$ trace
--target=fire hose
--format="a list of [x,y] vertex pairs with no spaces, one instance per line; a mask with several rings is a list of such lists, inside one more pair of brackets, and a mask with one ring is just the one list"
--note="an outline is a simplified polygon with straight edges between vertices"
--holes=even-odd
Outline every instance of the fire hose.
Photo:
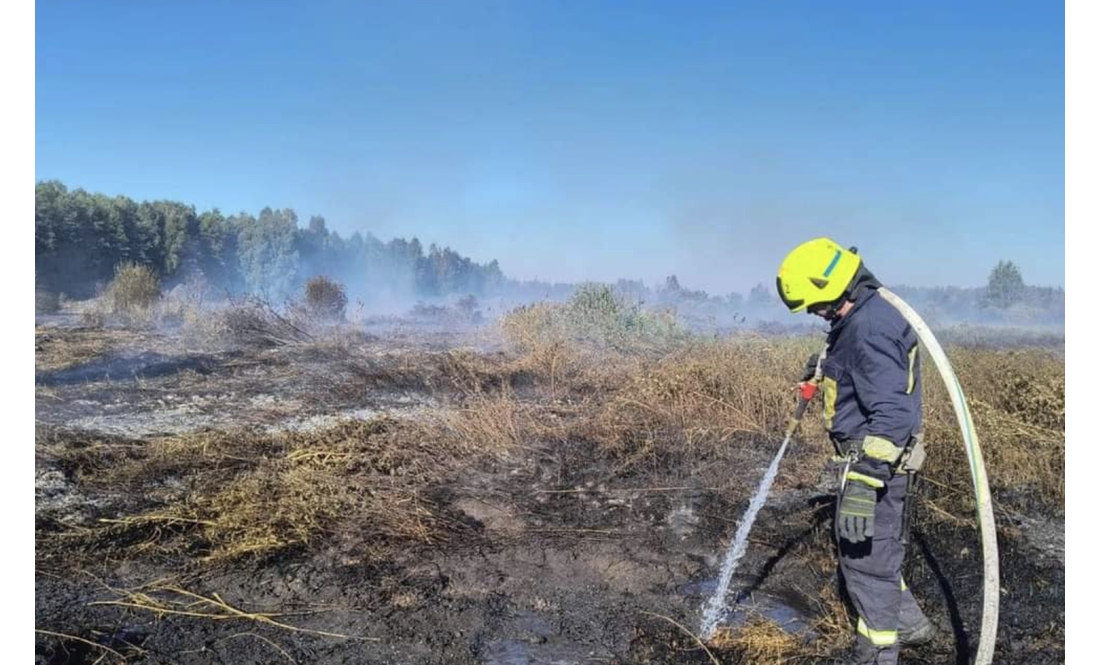
[[996,530],[988,481],[978,438],[962,388],[942,348],[925,322],[907,303],[886,288],[880,287],[877,292],[889,303],[898,310],[915,331],[920,341],[930,354],[950,395],[968,458],[973,484],[978,522],[982,545],[984,576],[982,620],[979,643],[974,661],[975,665],[988,665],[992,662],[998,622],[1000,585]]

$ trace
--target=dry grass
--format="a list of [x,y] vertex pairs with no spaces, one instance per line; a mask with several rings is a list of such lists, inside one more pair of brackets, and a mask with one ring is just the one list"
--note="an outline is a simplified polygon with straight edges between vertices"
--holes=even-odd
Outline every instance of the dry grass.
[[36,327],[35,334],[35,371],[47,372],[70,368],[105,355],[115,349],[135,344],[143,344],[149,342],[142,334],[125,331],[88,328],[76,329],[60,329]]
[[[279,612],[243,610],[227,602],[217,593],[206,596],[185,588],[169,580],[158,580],[134,589],[108,589],[117,596],[114,600],[89,602],[89,606],[104,605],[149,612],[160,618],[167,616],[180,616],[217,621],[236,621],[253,622],[290,631],[327,637],[376,641],[375,638],[356,636],[307,629],[288,624],[284,618],[286,613]],[[299,611],[294,614],[304,613]]]
[[779,665],[792,662],[823,662],[850,648],[853,637],[853,624],[846,607],[837,594],[835,587],[832,583],[823,585],[817,598],[818,610],[811,622],[803,631],[795,632],[786,629],[773,619],[759,614],[752,615],[744,624],[734,627],[720,627],[708,643],[710,647],[724,656],[733,656],[736,662],[757,665]]
[[[574,417],[569,435],[598,441],[601,451],[625,463],[659,469],[685,464],[696,468],[705,459],[744,460],[743,441],[779,441],[795,401],[790,391],[809,353],[820,348],[821,338],[747,338],[679,343],[656,356],[649,345],[641,344],[636,354],[623,345],[594,357],[590,339],[562,334],[553,309],[545,306],[506,321],[513,340],[544,385],[549,382],[555,394],[577,394],[572,385],[579,377],[602,388]],[[980,439],[991,486],[998,500],[1013,501],[1022,492],[1041,501],[1049,509],[1060,511],[1064,502],[1065,390],[1064,356],[1059,349],[1030,348],[1006,350],[974,346],[949,348],[951,363],[964,389]],[[949,396],[926,352],[924,359],[924,419],[929,458],[925,474],[934,511],[924,511],[924,518],[966,524],[973,516],[970,471]],[[764,663],[827,658],[851,646],[852,619],[831,583],[822,583],[818,610],[811,628],[816,638],[807,641],[763,620],[724,635],[714,647],[740,655],[741,662]],[[799,469],[784,474],[797,483],[811,483],[831,453],[817,401],[805,415],[801,437],[807,443],[795,447]],[[823,535],[799,550],[799,556],[819,567],[823,580],[835,565],[831,542]]]
[[776,343],[765,338],[751,338],[699,343],[638,367],[631,378],[609,397],[595,424],[596,437],[605,448],[631,459],[663,460],[665,453],[675,451],[688,455],[719,454],[736,438],[772,438],[785,427],[793,402],[791,372],[808,355],[804,344]]
[[[637,320],[655,316],[623,305],[607,292],[596,289],[564,304],[544,304],[518,309],[500,322],[507,338],[551,395],[592,395],[572,429],[573,435],[598,441],[602,449],[627,464],[661,467],[678,460],[727,457],[738,441],[756,440],[778,443],[795,403],[791,390],[808,355],[820,348],[823,338],[742,336],[720,341],[686,337],[671,329],[659,334]],[[1057,508],[1064,502],[1065,404],[1064,353],[1058,348],[999,349],[973,344],[949,348],[949,357],[967,397],[981,443],[990,483],[996,493],[1029,493]],[[973,512],[969,466],[949,397],[927,353],[923,355],[925,439],[929,456],[925,474],[932,484],[962,491],[935,497],[938,507],[953,515],[968,516]],[[806,412],[800,437],[811,445],[796,447],[804,462],[780,482],[810,483],[832,452],[822,423],[819,400]]]
[[[651,356],[647,345],[636,355],[625,350],[598,352],[576,340],[562,339],[532,343],[532,328],[519,326],[517,358],[488,358],[479,354],[451,355],[445,374],[453,384],[471,392],[513,385],[526,376],[548,398],[571,405],[570,416],[557,424],[560,440],[588,439],[598,442],[602,451],[627,465],[656,466],[684,460],[741,456],[738,446],[746,442],[778,444],[796,402],[791,390],[809,354],[820,348],[821,338],[743,336],[720,341],[681,342],[662,355]],[[1057,508],[1064,502],[1065,402],[1064,358],[1057,350],[1035,349],[1001,350],[977,347],[949,349],[949,356],[968,399],[994,492],[1030,492]],[[924,354],[924,423],[929,458],[924,474],[931,483],[962,490],[936,500],[953,515],[971,515],[969,468],[950,399],[928,355]],[[807,410],[793,454],[799,457],[797,468],[788,464],[779,483],[812,484],[832,452],[822,421],[820,398]],[[525,317],[541,316],[537,310],[526,310]]]
[[[143,444],[54,432],[40,436],[39,450],[67,466],[82,485],[107,491],[126,489],[152,503],[135,512],[105,518],[89,537],[102,544],[133,543],[141,550],[187,552],[211,562],[314,546],[321,541],[345,545],[367,559],[393,542],[436,542],[462,526],[451,519],[433,495],[450,476],[487,458],[504,456],[520,442],[533,421],[510,395],[504,394],[473,398],[464,406],[418,422],[379,418],[371,421],[349,420],[332,427],[306,432],[267,433],[259,429],[203,433],[155,439]],[[162,489],[170,478],[183,492]]]
[[[791,390],[807,355],[821,342],[810,338],[749,338],[691,344],[657,359],[607,360],[597,368],[589,367],[586,382],[604,388],[572,432],[598,441],[606,452],[632,464],[662,465],[677,459],[727,458],[741,441],[779,443],[795,403]],[[1005,351],[978,349],[952,349],[951,361],[964,389],[979,436],[991,486],[995,492],[1028,492],[1057,508],[1064,502],[1065,406],[1065,363],[1058,353],[1036,349]],[[971,485],[969,467],[948,394],[929,360],[923,370],[925,438],[929,457],[924,474],[931,482],[961,490],[957,498],[942,496],[940,505],[955,515],[969,515],[974,508],[967,498]],[[788,482],[811,483],[832,453],[816,401],[806,413],[795,453],[804,458],[798,469],[785,471]],[[603,379],[592,377],[593,372],[605,374]]]
[[820,524],[813,528],[809,538],[799,544],[789,555],[790,565],[807,568],[819,582],[817,593],[811,596],[816,608],[807,618],[809,623],[803,630],[794,632],[788,630],[773,620],[759,614],[751,615],[748,621],[741,626],[720,628],[709,643],[721,655],[733,657],[733,662],[765,665],[796,662],[826,662],[849,649],[853,639],[854,617],[840,597],[833,573],[836,568],[835,550],[831,540],[829,525]]
[[[101,556],[114,550],[125,558],[167,552],[217,562],[333,546],[347,562],[386,556],[393,548],[450,540],[467,528],[451,515],[446,490],[471,472],[550,443],[563,450],[589,450],[613,472],[695,469],[708,463],[725,473],[765,444],[777,446],[795,401],[791,389],[810,353],[819,349],[821,338],[741,336],[719,341],[669,337],[659,346],[619,310],[594,309],[600,322],[573,335],[566,306],[540,305],[506,317],[502,325],[515,346],[512,353],[408,351],[360,367],[348,389],[413,387],[435,392],[448,405],[431,416],[415,420],[349,421],[314,431],[273,433],[257,429],[189,434],[141,442],[44,431],[38,438],[39,453],[57,461],[85,488],[134,496],[134,501],[89,529],[66,534],[62,546],[84,543]],[[1064,502],[1065,359],[1056,350],[955,347],[948,351],[973,413],[994,492],[1001,498],[1023,492],[1058,510]],[[766,663],[821,659],[839,652],[851,642],[852,620],[829,579],[836,562],[825,526],[791,552],[792,559],[810,567],[821,582],[809,640],[762,618],[721,634],[709,645],[724,661]],[[926,438],[929,458],[925,473],[935,511],[921,511],[924,519],[972,520],[969,467],[947,393],[925,353],[924,373]],[[811,484],[830,454],[817,402],[810,409],[779,483]],[[95,331],[66,337],[63,343],[36,329],[37,367],[65,367],[107,352],[120,341],[114,331]],[[340,350],[294,336],[255,309],[243,331],[258,331],[260,345],[307,342],[296,348],[328,353]],[[175,607],[163,589],[141,608],[154,612]],[[627,332],[607,332],[611,324],[627,326]]]
[[518,401],[507,388],[504,392],[493,394],[477,394],[470,397],[460,406],[444,413],[439,422],[445,427],[446,436],[460,444],[463,449],[480,452],[493,451],[510,451],[523,445],[536,429],[536,421],[533,415],[535,407]]
[[[127,657],[121,653],[97,642],[74,635],[35,628],[36,635],[41,635],[59,639],[63,641],[71,641],[86,645],[96,650],[101,655],[94,663],[107,662],[127,663]],[[114,660],[105,660],[108,656],[112,657]],[[145,653],[140,650],[135,650],[140,654]]]
[[[992,489],[1030,492],[1054,507],[1063,505],[1065,496],[1065,359],[1055,352],[1039,349],[1011,350],[975,349],[951,349],[950,359],[965,393],[977,431]],[[949,397],[931,366],[924,367],[926,403],[925,414],[929,458],[925,476],[941,485],[963,490],[950,512],[965,514],[973,510],[969,467]]]
[[295,546],[307,546],[324,535],[339,535],[344,529],[360,529],[365,541],[392,539],[432,540],[438,528],[438,517],[423,491],[438,478],[425,445],[387,421],[352,422],[314,433],[279,435],[266,446],[273,452],[245,464],[222,484],[223,466],[240,464],[242,457],[233,453],[232,447],[211,457],[209,444],[199,443],[208,463],[203,468],[212,491],[202,488],[173,510],[182,516],[202,521],[203,538],[210,543],[209,559],[234,558],[248,554],[265,554]]
[[[802,651],[808,657],[821,658],[833,654],[842,652],[851,646],[854,636],[854,617],[849,613],[848,608],[841,599],[834,584],[830,582],[821,586],[816,601],[819,608],[809,628],[818,637],[803,646]],[[835,561],[830,557],[830,565],[835,567]]]
[[786,631],[775,621],[762,616],[754,616],[745,625],[734,628],[720,628],[710,641],[710,645],[717,650],[733,652],[739,656],[742,662],[751,663],[755,665],[779,665],[789,661],[793,653],[797,653],[802,648],[803,640],[799,635]]
[[[314,546],[320,541],[428,541],[445,536],[453,526],[432,494],[454,470],[546,441],[567,446],[588,441],[618,469],[659,470],[670,465],[733,462],[759,452],[762,443],[777,445],[794,404],[791,386],[820,339],[748,337],[682,342],[664,354],[595,349],[570,340],[523,346],[514,355],[455,350],[441,353],[409,353],[349,378],[358,386],[413,386],[437,391],[453,404],[426,420],[351,422],[315,432],[272,434],[256,430],[200,433],[152,440],[141,445],[104,440],[40,443],[44,450],[70,466],[81,482],[100,487],[126,487],[155,499],[165,479],[177,479],[186,489],[183,498],[166,499],[144,510],[115,516],[106,529],[140,531],[157,547],[175,546],[218,559]],[[1053,351],[959,348],[950,353],[974,414],[994,492],[1030,492],[1058,508],[1064,499],[1064,362]],[[947,395],[929,363],[924,367],[929,461],[925,473],[932,487],[952,488],[933,497],[937,510],[960,520],[971,518],[969,470]],[[63,367],[103,353],[117,343],[112,330],[66,336],[64,344],[54,342],[48,332],[36,331],[36,361],[40,367]],[[803,420],[802,442],[792,450],[799,463],[786,465],[778,483],[811,484],[831,453],[816,404]]]

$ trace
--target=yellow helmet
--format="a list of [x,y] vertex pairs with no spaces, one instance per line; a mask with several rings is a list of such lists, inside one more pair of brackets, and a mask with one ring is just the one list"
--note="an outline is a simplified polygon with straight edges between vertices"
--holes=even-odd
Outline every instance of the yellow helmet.
[[844,297],[849,286],[858,272],[862,262],[858,254],[827,238],[816,238],[798,246],[787,255],[780,266],[777,278],[777,287],[780,297],[793,314],[817,305],[832,304]]

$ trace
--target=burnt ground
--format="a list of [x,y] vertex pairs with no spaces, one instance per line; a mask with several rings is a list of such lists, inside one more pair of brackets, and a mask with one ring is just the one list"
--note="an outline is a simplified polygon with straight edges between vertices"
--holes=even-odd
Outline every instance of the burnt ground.
[[[725,549],[776,444],[762,441],[737,461],[677,460],[658,471],[624,471],[601,463],[599,454],[583,441],[532,444],[513,456],[450,479],[433,499],[458,526],[433,543],[405,543],[369,558],[344,542],[229,563],[204,564],[180,554],[124,558],[111,551],[77,558],[44,546],[35,551],[36,662],[52,665],[110,662],[199,664],[204,663],[663,663],[756,662],[743,648],[702,650],[693,638]],[[181,348],[168,338],[97,331],[53,328],[36,330],[36,423],[40,429],[73,428],[140,443],[145,437],[246,424],[275,428],[321,427],[339,417],[370,418],[382,413],[410,417],[437,406],[449,348],[474,345],[484,354],[498,353],[479,336],[365,336],[350,344],[282,347],[260,351]],[[791,465],[820,463],[813,444],[798,442],[783,462],[777,488],[759,516],[733,586],[737,601],[726,626],[765,616],[816,647],[797,662],[828,662],[840,646],[822,637],[830,619],[829,591],[836,587],[829,540],[833,498],[826,473],[818,483],[783,482]],[[998,496],[1002,584],[997,663],[1064,663],[1064,525],[1060,510],[1024,493]],[[963,664],[977,645],[981,595],[981,553],[976,531],[965,519],[941,520],[928,504],[937,498],[934,485],[920,488],[905,578],[940,631],[933,645],[903,651],[902,662]],[[64,465],[40,453],[36,460],[36,539],[41,542],[152,499],[83,487]],[[141,594],[183,614],[123,605]],[[222,610],[182,592],[225,603]]]

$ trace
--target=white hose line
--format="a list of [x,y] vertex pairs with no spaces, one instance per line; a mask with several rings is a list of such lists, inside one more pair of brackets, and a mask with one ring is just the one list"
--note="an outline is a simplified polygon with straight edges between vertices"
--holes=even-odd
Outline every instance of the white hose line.
[[765,503],[772,484],[777,474],[779,464],[791,439],[793,424],[761,481],[729,546],[722,566],[718,584],[714,593],[705,606],[699,635],[708,643],[714,636],[719,623],[727,609],[726,596],[734,572],[740,559],[745,553],[748,543],[748,537],[759,511]]
[[912,308],[895,294],[885,288],[879,288],[878,293],[888,302],[897,309],[915,330],[919,339],[929,352],[946,386],[951,398],[969,460],[977,509],[977,517],[980,529],[984,564],[983,612],[979,644],[975,658],[974,665],[988,665],[992,662],[998,622],[1000,583],[996,531],[990,493],[984,464],[977,434],[962,389],[944,352],[928,326]]

